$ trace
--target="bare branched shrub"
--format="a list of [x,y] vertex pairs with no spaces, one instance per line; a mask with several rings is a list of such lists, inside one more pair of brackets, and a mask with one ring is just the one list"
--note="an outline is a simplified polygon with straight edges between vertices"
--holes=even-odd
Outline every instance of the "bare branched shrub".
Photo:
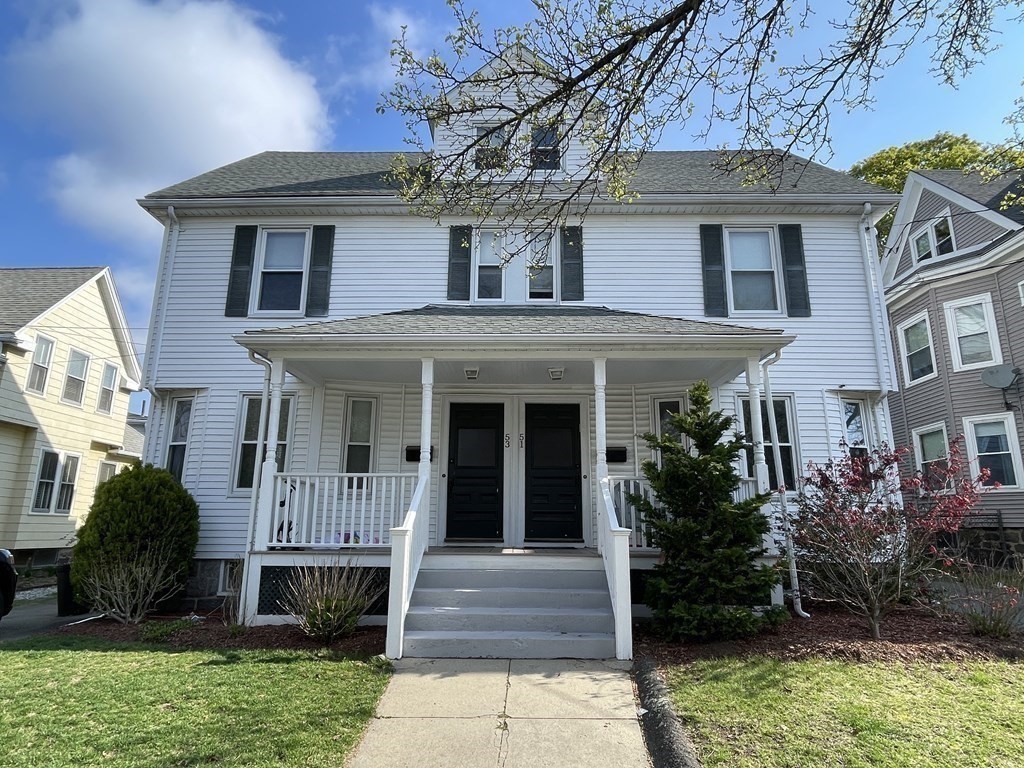
[[326,645],[351,633],[367,610],[386,591],[387,583],[377,569],[352,567],[349,562],[342,563],[337,559],[334,563],[298,566],[284,588],[280,605],[287,613],[295,618],[299,626],[306,635]]
[[964,615],[974,634],[1000,638],[1004,638],[1024,630],[1024,570],[1019,566],[1012,568],[994,568],[975,566],[966,569],[946,587],[945,602],[948,609]]
[[80,587],[96,610],[100,611],[124,624],[138,624],[153,608],[159,599],[175,586],[178,578],[177,564],[174,549],[170,543],[166,542],[147,548],[137,546],[134,551],[123,550],[116,553],[98,555],[88,573],[82,576]]
[[243,582],[244,560],[240,557],[236,557],[226,563],[226,584],[227,592],[222,605],[222,621],[225,626],[232,627],[242,625],[242,617],[240,611],[240,599]]

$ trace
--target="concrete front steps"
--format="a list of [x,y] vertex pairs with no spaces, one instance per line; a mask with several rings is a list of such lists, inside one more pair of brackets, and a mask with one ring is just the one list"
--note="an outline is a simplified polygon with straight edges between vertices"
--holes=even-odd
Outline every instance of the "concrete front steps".
[[406,621],[403,655],[411,657],[484,658],[561,658],[602,659],[615,657],[614,621],[605,573],[594,569],[579,570],[506,568],[426,568],[420,570]]

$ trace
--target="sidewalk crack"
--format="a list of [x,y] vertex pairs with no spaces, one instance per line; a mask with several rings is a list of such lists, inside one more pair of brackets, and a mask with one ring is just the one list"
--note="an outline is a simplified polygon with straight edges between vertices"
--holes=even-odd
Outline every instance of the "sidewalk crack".
[[508,668],[506,674],[506,690],[503,704],[502,711],[498,716],[498,724],[497,729],[499,733],[497,763],[497,768],[502,768],[506,765],[509,753],[509,744],[508,715],[507,710],[509,689],[511,685],[511,670],[512,660],[510,659],[508,663]]

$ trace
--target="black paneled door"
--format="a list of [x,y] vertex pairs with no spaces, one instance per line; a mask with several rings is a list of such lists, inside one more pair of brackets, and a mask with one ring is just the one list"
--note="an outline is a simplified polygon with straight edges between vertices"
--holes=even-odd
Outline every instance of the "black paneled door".
[[526,404],[525,409],[526,458],[525,477],[525,538],[529,541],[555,541],[582,542],[582,494],[580,430],[580,410],[578,404]]
[[452,403],[450,407],[450,432],[447,473],[447,517],[446,540],[503,540],[504,454],[502,441],[504,428],[504,404]]

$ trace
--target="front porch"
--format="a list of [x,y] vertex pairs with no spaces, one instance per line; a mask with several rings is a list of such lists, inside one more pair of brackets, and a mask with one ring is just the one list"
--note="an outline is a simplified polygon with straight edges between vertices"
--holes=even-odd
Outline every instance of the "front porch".
[[[595,332],[481,333],[470,307],[442,316],[460,321],[445,334],[414,334],[416,311],[247,334],[236,339],[265,361],[267,371],[257,453],[264,456],[251,520],[242,610],[247,624],[282,620],[269,613],[265,572],[344,556],[355,565],[389,567],[388,655],[492,655],[496,653],[632,656],[630,571],[650,566],[658,557],[626,496],[644,489],[639,465],[649,454],[638,437],[667,402],[681,408],[687,384],[703,378],[720,387],[743,375],[751,405],[754,473],[738,492],[746,497],[767,484],[760,409],[762,361],[790,340],[781,333],[583,308],[556,308],[542,316],[526,310],[528,321],[597,318]],[[284,444],[280,417],[287,372],[319,392],[320,412],[314,411],[306,470],[278,470],[277,448]],[[352,442],[353,400],[373,402],[364,410],[377,418],[370,439]],[[332,463],[346,470],[365,455],[367,471],[327,471]],[[622,333],[638,317],[646,333]],[[385,317],[401,326],[383,334],[379,326]],[[550,645],[559,634],[570,638],[563,649]],[[360,322],[374,321],[375,333],[363,334]],[[461,641],[447,632],[461,622]],[[657,392],[675,393],[675,400],[655,397]],[[507,330],[517,327],[517,315],[509,317]]]

